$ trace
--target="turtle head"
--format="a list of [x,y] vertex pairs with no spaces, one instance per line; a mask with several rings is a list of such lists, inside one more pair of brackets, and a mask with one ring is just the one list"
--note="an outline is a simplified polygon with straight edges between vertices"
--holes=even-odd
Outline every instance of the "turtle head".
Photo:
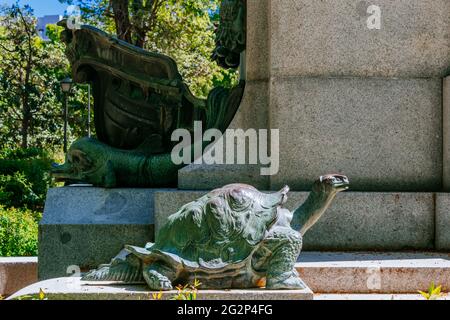
[[326,193],[329,194],[335,194],[342,191],[348,190],[350,185],[349,180],[346,176],[339,174],[326,174],[328,175],[321,176],[315,183],[313,187],[313,191]]

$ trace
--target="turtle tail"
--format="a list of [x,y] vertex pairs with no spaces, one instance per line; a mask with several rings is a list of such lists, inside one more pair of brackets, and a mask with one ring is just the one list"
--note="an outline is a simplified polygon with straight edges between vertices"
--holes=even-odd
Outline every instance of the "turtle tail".
[[143,276],[142,268],[142,264],[135,255],[129,255],[125,260],[115,259],[110,264],[106,265],[101,265],[98,269],[90,271],[83,276],[81,280],[83,281],[102,282],[118,282],[130,284],[138,284],[145,283]]

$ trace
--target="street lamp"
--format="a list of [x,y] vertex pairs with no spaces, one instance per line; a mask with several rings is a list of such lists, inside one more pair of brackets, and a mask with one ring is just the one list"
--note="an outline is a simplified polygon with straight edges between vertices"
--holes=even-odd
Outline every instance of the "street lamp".
[[67,153],[67,137],[68,117],[68,110],[67,97],[70,92],[71,91],[73,86],[73,82],[71,78],[67,77],[60,82],[61,89],[64,95],[64,153]]

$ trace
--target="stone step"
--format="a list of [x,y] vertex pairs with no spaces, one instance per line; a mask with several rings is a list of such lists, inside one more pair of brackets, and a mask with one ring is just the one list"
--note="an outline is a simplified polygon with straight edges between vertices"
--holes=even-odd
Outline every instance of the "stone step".
[[[375,301],[385,300],[402,301],[409,300],[407,301],[414,300],[426,300],[423,296],[419,294],[314,294],[314,300],[333,300],[331,301],[341,300],[352,301],[350,300],[365,301]],[[450,300],[450,295],[445,294],[440,297],[436,300]]]
[[37,282],[37,267],[38,269],[37,261],[37,257],[0,257],[0,296],[6,297],[12,294],[20,289],[33,283]]
[[431,284],[441,285],[444,291],[450,290],[450,254],[440,253],[413,252],[409,253],[351,253],[303,252],[296,267],[301,277],[315,293],[322,293],[335,294],[339,293],[366,294],[372,293],[385,294],[406,294],[416,293],[420,290],[427,291]]
[[[421,296],[417,294],[418,290],[427,291],[432,282],[443,287],[443,292],[448,292],[450,288],[450,254],[426,252],[397,253],[393,252],[376,253],[318,252],[303,252],[296,267],[301,277],[314,293],[316,299],[343,300],[388,300],[421,299]],[[78,278],[61,278],[44,281],[33,285],[15,295],[36,294],[41,289],[55,299],[152,299],[151,293],[143,286],[112,286],[99,285],[91,286],[83,285]],[[274,296],[273,292],[257,290],[235,291],[203,291],[203,299],[244,299],[246,294],[252,294],[248,299],[272,299],[267,296]],[[276,292],[276,299],[306,299],[302,292],[294,291]],[[17,270],[9,275],[10,283],[20,279],[25,273]],[[174,292],[164,293],[164,299],[172,297]],[[0,280],[0,286],[5,285]],[[447,294],[443,299],[449,299]]]

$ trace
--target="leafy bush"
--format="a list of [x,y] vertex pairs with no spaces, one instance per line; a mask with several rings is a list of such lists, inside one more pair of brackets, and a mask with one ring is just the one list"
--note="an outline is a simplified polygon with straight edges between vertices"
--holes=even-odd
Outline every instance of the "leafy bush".
[[23,209],[7,208],[0,206],[0,256],[37,256],[38,224],[38,222],[41,217],[40,214],[27,209]]
[[38,203],[38,196],[34,192],[31,184],[26,178],[24,174],[20,172],[16,172],[11,175],[0,175],[0,203],[8,207],[20,207],[24,206],[27,207]]
[[0,256],[32,256],[37,255],[38,223],[42,215],[36,211],[41,212],[43,208],[47,191],[52,185],[52,181],[49,172],[52,162],[52,160],[44,150],[35,148],[25,149],[6,149],[0,150]]
[[6,150],[0,151],[0,204],[6,207],[22,207],[37,210],[42,210],[48,188],[52,186],[52,181],[49,172],[51,167],[52,161],[45,151],[38,149],[19,149],[15,150]]

